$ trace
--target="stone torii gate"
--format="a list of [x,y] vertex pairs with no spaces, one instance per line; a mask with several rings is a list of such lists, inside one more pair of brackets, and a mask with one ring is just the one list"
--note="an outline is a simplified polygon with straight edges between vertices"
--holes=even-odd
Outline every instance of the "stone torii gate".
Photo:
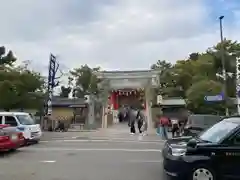
[[[159,84],[159,71],[151,70],[141,70],[137,71],[106,71],[96,72],[96,74],[97,78],[101,80],[100,86],[100,90],[101,88],[103,93],[102,96],[103,100],[104,98],[104,106],[105,111],[103,110],[105,116],[103,117],[102,124],[102,128],[107,128],[108,120],[108,119],[105,114],[107,105],[107,100],[108,98],[111,94],[112,90],[123,89],[131,88],[132,89],[136,89],[140,88],[144,89],[146,102],[145,103],[146,117],[148,121],[148,126],[149,131],[151,131],[153,127],[152,113],[151,108],[151,104],[153,96],[152,89],[158,86]],[[114,117],[114,112],[113,115]]]

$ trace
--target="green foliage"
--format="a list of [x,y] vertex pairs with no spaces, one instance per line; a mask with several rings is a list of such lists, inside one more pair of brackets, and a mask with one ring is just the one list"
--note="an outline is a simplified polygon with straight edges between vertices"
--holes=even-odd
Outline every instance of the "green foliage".
[[[188,107],[194,112],[212,113],[221,112],[223,109],[223,104],[216,103],[206,104],[203,99],[204,95],[213,94],[215,95],[220,93],[222,88],[223,79],[220,75],[222,74],[221,48],[221,44],[219,43],[208,49],[205,52],[201,53],[196,52],[189,54],[188,59],[182,60],[177,61],[175,65],[168,66],[166,61],[156,61],[158,62],[150,67],[153,69],[158,69],[162,70],[160,74],[160,83],[161,85],[158,89],[158,93],[159,93],[166,97],[183,97],[188,99]],[[223,55],[224,55],[226,71],[227,71],[227,95],[230,97],[235,97],[235,84],[236,58],[240,56],[240,45],[237,41],[227,40],[225,39],[223,43],[224,51]],[[210,92],[210,90],[208,86],[212,87]]]
[[222,85],[220,82],[218,82],[211,80],[200,80],[202,81],[198,81],[191,86],[187,91],[186,93],[187,99],[188,107],[190,110],[194,110],[196,114],[197,113],[208,114],[208,113],[221,114],[222,111],[224,115],[224,108],[223,103],[209,102],[204,101],[204,96],[210,96],[214,95],[219,94],[221,93]]
[[2,109],[9,110],[13,108],[38,108],[43,105],[43,97],[44,97],[42,92],[44,87],[44,80],[39,73],[30,70],[25,67],[14,67],[14,63],[16,59],[10,50],[5,56],[5,48],[0,46],[0,92],[1,93],[0,100],[0,108]]
[[1,46],[3,47],[0,47],[0,65],[8,65],[12,66],[14,62],[16,62],[17,59],[15,58],[12,52],[13,51],[10,51],[6,54],[5,55],[6,51],[5,47]]
[[68,98],[70,93],[72,89],[73,88],[69,87],[61,86],[61,91],[59,96],[61,97]]
[[93,93],[96,94],[98,93],[98,86],[97,86],[99,81],[95,75],[94,72],[96,72],[100,70],[100,68],[99,67],[95,68],[91,68],[87,65],[85,65],[78,68],[76,68],[72,71],[70,71],[71,74],[74,78],[76,82],[75,83],[75,87],[77,92],[76,95],[78,97],[83,97],[84,95]]

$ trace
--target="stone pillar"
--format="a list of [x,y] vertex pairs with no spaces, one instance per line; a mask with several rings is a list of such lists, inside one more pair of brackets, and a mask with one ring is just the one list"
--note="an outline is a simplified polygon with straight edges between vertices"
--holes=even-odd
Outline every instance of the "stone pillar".
[[105,106],[103,106],[102,112],[103,110],[102,115],[102,128],[107,128],[107,107]]
[[151,91],[150,87],[146,87],[145,90],[146,107],[146,114],[148,125],[148,133],[150,133],[154,132],[153,123],[152,115],[151,102]]
[[92,95],[90,95],[89,98],[88,109],[89,107],[88,116],[88,121],[87,125],[89,129],[94,129],[95,127],[95,108],[94,110],[95,105],[95,101]]
[[103,78],[101,83],[98,84],[98,86],[101,91],[100,90],[101,94],[100,92],[100,98],[102,102],[102,128],[107,128],[108,126],[107,113],[108,113],[107,109],[108,105],[109,87],[109,81],[107,79]]

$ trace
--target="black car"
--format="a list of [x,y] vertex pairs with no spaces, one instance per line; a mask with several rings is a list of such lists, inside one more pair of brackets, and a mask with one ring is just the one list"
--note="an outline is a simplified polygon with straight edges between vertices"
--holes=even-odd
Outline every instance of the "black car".
[[202,133],[198,136],[192,138],[190,137],[183,137],[172,139],[170,139],[166,142],[162,151],[164,172],[171,177],[176,177],[180,179],[189,180],[204,180],[202,179],[211,180],[217,180],[223,177],[240,179],[240,116],[235,117],[229,117],[225,118],[220,122],[214,125]]
[[197,135],[204,130],[219,122],[222,118],[221,116],[215,115],[208,115],[200,114],[196,114],[194,115],[190,115],[188,118],[187,124],[185,125],[183,133],[183,136],[195,136]]

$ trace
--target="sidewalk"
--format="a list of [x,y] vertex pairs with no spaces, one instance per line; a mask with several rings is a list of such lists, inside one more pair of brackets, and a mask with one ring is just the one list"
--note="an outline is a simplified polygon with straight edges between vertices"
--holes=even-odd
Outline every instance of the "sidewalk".
[[142,136],[139,134],[136,127],[136,129],[137,133],[134,135],[130,135],[130,131],[128,125],[126,124],[116,124],[106,129],[98,129],[100,130],[92,133],[90,138],[101,139],[117,139],[134,140],[138,140],[140,135],[140,139],[149,140],[161,140],[161,137],[155,133],[157,132],[155,131],[154,131],[150,133],[149,132],[147,136]]
[[162,141],[161,137],[160,136],[156,134],[156,132],[148,134],[147,136],[142,136],[137,133],[134,135],[130,135],[129,128],[126,124],[117,124],[105,129],[100,129],[92,131],[78,131],[58,132],[44,132],[43,140],[49,140],[68,139],[96,139],[115,140],[133,140],[135,141],[141,139],[141,140],[152,141]]

